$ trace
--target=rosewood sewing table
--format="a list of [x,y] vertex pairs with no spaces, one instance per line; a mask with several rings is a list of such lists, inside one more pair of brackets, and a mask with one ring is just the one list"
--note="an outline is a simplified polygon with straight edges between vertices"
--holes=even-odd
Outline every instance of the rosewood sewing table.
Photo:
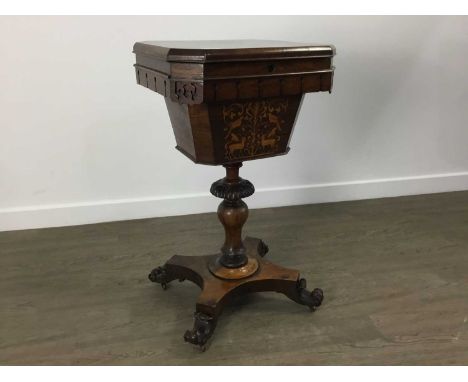
[[223,308],[233,297],[253,292],[273,291],[282,293],[296,302],[307,306],[313,310],[323,302],[322,289],[307,290],[305,279],[301,278],[298,271],[282,267],[264,259],[269,249],[262,240],[248,237],[242,238],[242,227],[248,218],[248,207],[242,199],[254,194],[254,185],[239,176],[239,169],[244,161],[286,154],[289,150],[289,142],[304,93],[331,91],[334,68],[331,63],[335,52],[334,46],[273,41],[240,40],[236,41],[197,41],[137,42],[134,46],[137,83],[164,96],[179,151],[196,163],[210,165],[223,165],[227,175],[211,185],[210,193],[223,200],[218,209],[218,216],[225,230],[225,240],[218,254],[199,256],[173,256],[163,266],[153,269],[149,276],[150,280],[161,284],[164,290],[172,280],[190,280],[202,289],[196,305],[194,328],[183,335],[186,341],[204,348],[207,341],[212,335]]

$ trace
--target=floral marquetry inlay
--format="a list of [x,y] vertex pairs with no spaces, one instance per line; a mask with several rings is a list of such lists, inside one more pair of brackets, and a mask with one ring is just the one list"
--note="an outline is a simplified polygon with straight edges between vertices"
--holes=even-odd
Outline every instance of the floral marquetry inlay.
[[283,131],[288,107],[288,99],[270,99],[247,102],[235,103],[223,106],[222,112],[224,124],[224,157],[229,160],[265,155],[278,152],[281,140],[285,135]]

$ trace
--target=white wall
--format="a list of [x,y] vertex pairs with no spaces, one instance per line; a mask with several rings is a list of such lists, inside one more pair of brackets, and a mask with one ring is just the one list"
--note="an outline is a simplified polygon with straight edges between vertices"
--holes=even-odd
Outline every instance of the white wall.
[[223,176],[223,168],[195,165],[174,149],[175,142],[163,98],[137,85],[134,76],[132,46],[135,41],[182,39],[274,39],[307,42],[332,43],[337,47],[334,93],[308,94],[305,98],[287,156],[244,163],[241,175],[255,183],[258,192],[247,200],[251,208],[271,206],[468,189],[468,17],[156,17],[1,17],[0,23],[0,230],[8,230],[213,211],[219,201],[208,193],[211,182]]

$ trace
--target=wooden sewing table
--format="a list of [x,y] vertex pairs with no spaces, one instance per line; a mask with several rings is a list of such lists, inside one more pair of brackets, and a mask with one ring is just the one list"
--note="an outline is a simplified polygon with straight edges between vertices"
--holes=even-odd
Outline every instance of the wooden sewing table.
[[204,349],[207,341],[212,335],[222,310],[234,297],[248,293],[271,291],[280,292],[296,302],[307,306],[313,310],[322,304],[323,294],[321,289],[307,290],[305,281],[296,270],[288,269],[264,259],[269,249],[262,240],[248,237],[242,239],[242,227],[248,218],[248,207],[242,199],[254,194],[254,185],[239,176],[239,169],[245,161],[286,154],[290,150],[288,146],[304,93],[331,91],[334,68],[331,63],[336,51],[332,45],[303,44],[278,41],[240,40],[236,41],[197,41],[137,42],[134,46],[137,83],[164,96],[179,151],[196,163],[208,165],[223,165],[226,170],[226,176],[212,184],[210,191],[214,196],[223,199],[218,209],[218,216],[225,230],[225,240],[219,253],[205,256],[173,256],[163,265],[152,270],[148,278],[166,288],[168,283],[174,280],[190,280],[199,286],[202,290],[197,302],[193,329],[186,332],[183,339]]

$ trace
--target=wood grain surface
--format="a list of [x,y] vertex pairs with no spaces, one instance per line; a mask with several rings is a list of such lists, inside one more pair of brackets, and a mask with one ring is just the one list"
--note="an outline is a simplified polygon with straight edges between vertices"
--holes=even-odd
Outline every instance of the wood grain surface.
[[226,309],[218,324],[211,347],[203,354],[182,341],[182,332],[193,324],[192,313],[199,288],[188,282],[171,284],[167,292],[147,280],[148,272],[174,254],[195,255],[216,253],[222,231],[215,213],[58,228],[0,233],[0,365],[335,365],[352,364],[375,365],[411,365],[468,364],[468,191],[442,194],[253,210],[244,230],[247,235],[262,237],[270,248],[268,259],[286,267],[301,269],[301,275],[323,289],[326,297],[322,306],[314,313],[279,294],[261,293],[247,296]]

